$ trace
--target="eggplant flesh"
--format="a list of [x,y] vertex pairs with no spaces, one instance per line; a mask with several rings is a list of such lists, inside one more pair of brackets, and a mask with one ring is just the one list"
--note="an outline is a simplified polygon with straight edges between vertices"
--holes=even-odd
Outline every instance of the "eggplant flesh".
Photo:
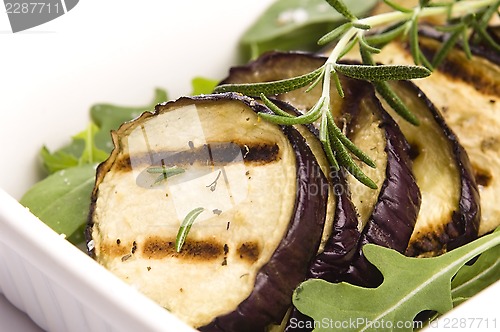
[[[468,60],[463,50],[458,47],[453,48],[442,64],[427,78],[413,81],[434,104],[467,153],[475,180],[479,190],[480,196],[481,215],[478,234],[480,236],[490,232],[500,225],[500,207],[497,203],[497,198],[500,193],[500,160],[500,118],[498,114],[500,110],[500,56],[486,47],[471,45],[472,58]],[[393,63],[412,64],[413,60],[407,44],[395,42],[385,46],[380,54],[376,55],[376,60],[385,63]],[[420,31],[419,40],[421,48],[428,58],[432,58],[446,36],[427,27]]]
[[[294,128],[284,128],[261,121],[255,112],[270,112],[262,105],[237,93],[186,98],[157,106],[155,113],[146,113],[112,133],[115,147],[109,159],[98,167],[87,232],[92,254],[99,263],[192,326],[207,331],[259,331],[272,322],[280,322],[291,303],[292,290],[305,278],[307,266],[318,250],[326,213],[328,183],[303,137]],[[179,253],[174,246],[181,221],[193,208],[205,208],[195,221]],[[158,178],[158,172],[173,167],[182,168],[183,172],[165,179]]]

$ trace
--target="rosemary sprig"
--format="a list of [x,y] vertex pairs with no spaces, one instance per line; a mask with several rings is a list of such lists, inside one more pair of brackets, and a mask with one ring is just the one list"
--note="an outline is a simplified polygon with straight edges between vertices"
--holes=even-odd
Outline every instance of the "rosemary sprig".
[[[378,92],[399,115],[412,124],[418,125],[418,118],[411,113],[394,91],[386,82],[390,80],[411,80],[425,77],[446,58],[449,51],[460,41],[466,53],[470,55],[469,40],[472,36],[485,42],[495,49],[500,50],[500,46],[488,35],[486,29],[491,17],[497,13],[500,5],[500,0],[457,0],[446,2],[434,2],[430,0],[420,0],[418,6],[408,9],[389,0],[383,0],[393,11],[364,18],[357,18],[349,9],[342,0],[324,0],[348,21],[319,39],[318,44],[323,45],[336,42],[324,65],[309,73],[293,78],[273,82],[223,85],[216,88],[215,92],[224,92],[231,91],[238,92],[251,96],[260,96],[263,101],[276,115],[260,114],[262,118],[268,121],[284,125],[306,124],[319,121],[320,139],[326,154],[333,168],[344,167],[360,181],[371,188],[376,188],[375,183],[365,175],[349,155],[354,155],[368,165],[374,167],[373,161],[349,141],[335,123],[330,108],[330,81],[333,80],[341,97],[343,92],[338,73],[351,77],[372,82]],[[321,82],[322,80],[322,94],[316,104],[303,115],[293,116],[280,109],[266,97],[291,91],[308,86],[308,91]],[[434,16],[444,16],[449,24],[442,29],[448,29],[449,37],[430,61],[424,56],[419,44],[418,31],[421,19]],[[405,38],[409,41],[411,52],[415,65],[377,65],[372,55],[380,52],[381,48],[397,38]],[[341,64],[340,61],[355,45],[359,46],[363,65]],[[377,34],[370,34],[373,28],[387,27],[385,32]]]
[[204,208],[200,207],[194,209],[187,214],[182,223],[178,231],[176,238],[175,246],[176,252],[180,252],[187,236],[195,220],[204,210]]

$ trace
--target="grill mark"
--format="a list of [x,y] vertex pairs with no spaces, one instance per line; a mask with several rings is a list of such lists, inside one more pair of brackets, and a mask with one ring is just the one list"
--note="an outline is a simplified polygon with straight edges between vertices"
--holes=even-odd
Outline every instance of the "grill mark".
[[245,242],[240,245],[237,249],[237,253],[241,259],[251,263],[255,262],[259,258],[260,250],[260,249],[257,243],[251,242]]
[[[167,258],[176,258],[185,260],[200,261],[212,261],[222,259],[223,265],[227,265],[228,254],[230,250],[228,245],[214,240],[186,240],[180,252],[176,252],[175,247],[175,239],[156,236],[151,236],[141,245],[135,241],[126,244],[118,242],[102,243],[100,247],[101,256],[112,258],[120,257],[123,263],[130,258],[140,253],[143,259],[152,259],[159,260]],[[246,241],[240,244],[237,248],[235,254],[240,259],[248,263],[253,263],[258,260],[260,253],[260,249],[257,242]]]
[[[231,142],[229,143],[210,143],[193,149],[181,151],[161,151],[155,152],[152,156],[148,153],[134,155],[134,163],[155,166],[164,166],[168,167],[198,164],[209,166],[220,166],[243,160],[245,164],[266,164],[275,162],[280,159],[280,149],[277,143],[254,143],[238,144]],[[132,170],[131,160],[129,154],[125,154],[117,157],[113,166],[113,170],[128,172]]]
[[124,244],[124,243],[120,241],[115,241],[117,242],[106,243],[102,243],[100,247],[100,251],[102,256],[108,256],[112,257],[123,256],[131,253],[131,250],[133,247],[132,243]]
[[[474,86],[476,90],[485,94],[500,95],[500,85],[495,83],[488,75],[484,75],[485,73],[474,70],[474,66],[467,66],[466,64],[470,60],[465,59],[462,55],[458,54],[456,50],[452,50],[447,58],[437,69],[442,73],[450,78],[460,80]],[[422,40],[420,47],[423,53],[428,59],[432,59],[436,52],[437,42],[429,40]],[[408,53],[409,51],[409,45],[405,48]]]
[[481,187],[488,187],[491,183],[493,180],[493,175],[489,171],[482,168],[478,166],[473,164],[472,166],[476,183]]
[[218,242],[206,240],[204,241],[199,241],[187,240],[183,245],[182,250],[178,253],[175,249],[175,240],[171,239],[165,239],[158,237],[150,237],[145,242],[142,249],[142,254],[145,258],[152,259],[161,259],[171,257],[201,261],[209,261],[217,259],[224,254],[224,245]]

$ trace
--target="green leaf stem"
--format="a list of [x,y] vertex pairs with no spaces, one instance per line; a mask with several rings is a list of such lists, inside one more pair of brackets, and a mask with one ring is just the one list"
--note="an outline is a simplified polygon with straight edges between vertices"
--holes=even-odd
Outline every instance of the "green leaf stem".
[[318,40],[318,45],[325,45],[330,43],[337,39],[353,26],[351,22],[347,22],[339,26],[328,33],[326,34]]

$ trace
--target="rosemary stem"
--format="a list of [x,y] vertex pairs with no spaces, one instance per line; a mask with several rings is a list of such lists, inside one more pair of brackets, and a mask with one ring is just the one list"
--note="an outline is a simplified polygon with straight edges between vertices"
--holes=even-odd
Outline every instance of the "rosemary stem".
[[[354,28],[351,28],[343,35],[335,46],[325,63],[325,64],[329,65],[337,63],[338,60],[344,49],[352,38],[356,35],[358,29],[353,27]],[[325,66],[325,73],[329,71]],[[325,82],[326,80],[326,76],[324,80]]]
[[[411,12],[407,13],[395,11],[380,14],[365,18],[359,19],[355,22],[361,25],[368,25],[372,27],[384,25],[386,24],[410,19],[415,14]],[[465,0],[452,4],[451,16],[460,16],[464,14],[475,12],[479,10],[495,3],[495,0]],[[435,7],[416,7],[414,11],[419,10],[418,17],[425,17],[441,15],[448,13],[448,7],[444,6],[439,6]]]
[[327,106],[329,106],[330,90],[330,84],[331,72],[333,68],[332,64],[327,62],[325,65],[325,69],[323,82],[322,89],[322,97],[325,98],[325,104],[327,100],[328,101]]
[[320,140],[324,145],[327,138],[327,114],[330,110],[330,84],[331,78],[332,64],[326,62],[324,69],[324,78],[322,84],[322,99],[325,99],[321,108],[321,114],[320,135]]

